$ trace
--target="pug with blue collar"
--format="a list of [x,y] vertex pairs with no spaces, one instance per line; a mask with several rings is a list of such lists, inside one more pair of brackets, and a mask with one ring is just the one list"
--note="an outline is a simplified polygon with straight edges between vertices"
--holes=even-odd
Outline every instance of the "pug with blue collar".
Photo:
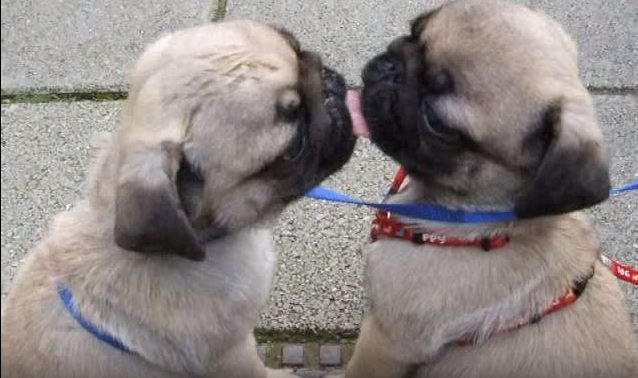
[[271,232],[283,208],[343,165],[351,155],[355,141],[345,103],[345,82],[339,74],[323,65],[317,54],[302,49],[291,33],[254,22],[236,21],[205,25],[172,33],[149,46],[137,63],[118,131],[102,140],[100,152],[89,175],[84,196],[71,210],[56,216],[43,239],[29,255],[17,275],[2,314],[2,377],[94,377],[265,377],[288,376],[287,372],[267,370],[258,356],[252,331],[269,293],[276,256]]

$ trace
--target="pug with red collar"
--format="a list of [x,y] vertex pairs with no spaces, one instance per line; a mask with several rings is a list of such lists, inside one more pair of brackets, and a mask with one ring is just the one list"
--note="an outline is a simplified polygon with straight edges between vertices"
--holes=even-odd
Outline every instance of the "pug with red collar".
[[[638,376],[638,347],[618,283],[599,260],[599,245],[587,217],[579,211],[607,199],[610,186],[606,149],[589,93],[578,77],[576,45],[559,24],[524,6],[493,0],[451,2],[413,20],[410,34],[396,39],[364,68],[361,98],[350,98],[354,128],[360,135],[368,134],[376,145],[404,167],[410,180],[387,200],[392,203],[428,202],[463,210],[500,210],[514,208],[518,220],[468,225],[426,221],[387,215],[377,223],[391,222],[390,232],[378,232],[377,239],[365,249],[365,287],[370,303],[346,377],[634,377]],[[396,235],[396,230],[413,235],[440,236],[407,240]]]

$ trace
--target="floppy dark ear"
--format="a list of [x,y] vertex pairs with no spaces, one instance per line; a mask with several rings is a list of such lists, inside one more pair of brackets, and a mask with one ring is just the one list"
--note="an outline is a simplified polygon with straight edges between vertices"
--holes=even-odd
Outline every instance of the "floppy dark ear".
[[606,153],[602,136],[589,105],[580,109],[576,106],[569,110],[563,105],[559,105],[549,110],[546,120],[551,140],[540,165],[526,192],[519,198],[515,206],[515,214],[520,218],[567,213],[592,206],[603,201],[609,197],[610,183]]
[[411,21],[410,24],[411,35],[417,39],[425,29],[428,23],[439,11],[443,7],[439,7],[432,10],[426,12],[420,15]]
[[180,201],[175,181],[181,158],[181,146],[175,143],[163,143],[157,151],[147,149],[141,150],[126,151],[120,166],[116,193],[114,239],[119,247],[136,252],[152,254],[175,254],[192,260],[201,261],[205,256],[204,248],[198,243],[197,238]]

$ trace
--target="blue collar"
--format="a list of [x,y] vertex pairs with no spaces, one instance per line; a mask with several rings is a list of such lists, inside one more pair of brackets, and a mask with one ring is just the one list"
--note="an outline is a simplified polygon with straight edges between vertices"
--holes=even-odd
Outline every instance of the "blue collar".
[[100,329],[82,316],[74,302],[72,293],[70,291],[64,284],[58,282],[57,287],[58,294],[65,308],[70,315],[87,331],[98,339],[123,352],[132,353],[132,351],[123,344],[123,342],[107,332]]

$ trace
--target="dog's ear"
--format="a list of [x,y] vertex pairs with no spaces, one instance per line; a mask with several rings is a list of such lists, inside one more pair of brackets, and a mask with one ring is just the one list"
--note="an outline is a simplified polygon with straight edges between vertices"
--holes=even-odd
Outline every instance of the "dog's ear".
[[196,235],[181,204],[175,180],[182,156],[181,144],[170,142],[162,142],[157,147],[144,145],[124,151],[119,168],[116,194],[114,236],[118,247],[141,253],[156,254],[174,254],[200,262],[205,256],[204,248],[198,243]]
[[602,135],[596,121],[589,99],[580,104],[558,103],[547,111],[545,119],[545,135],[548,140],[548,146],[541,162],[529,186],[515,204],[515,213],[519,219],[545,215],[561,214],[589,207],[608,199],[610,186],[607,157]]

